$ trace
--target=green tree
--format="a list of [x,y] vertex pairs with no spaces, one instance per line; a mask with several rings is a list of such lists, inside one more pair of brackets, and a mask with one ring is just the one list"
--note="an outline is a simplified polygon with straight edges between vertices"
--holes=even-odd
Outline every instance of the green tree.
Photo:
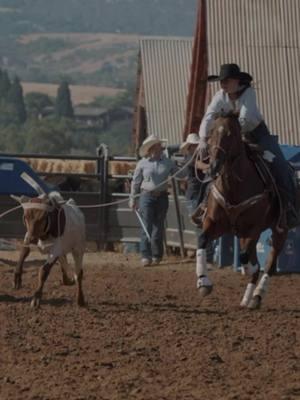
[[26,121],[27,116],[26,111],[23,94],[23,90],[18,77],[15,77],[8,93],[7,100],[10,105],[12,105],[14,111],[18,122],[23,123]]
[[36,118],[43,113],[44,110],[48,107],[50,107],[54,105],[54,103],[51,98],[47,95],[42,93],[36,92],[30,92],[25,95],[25,103],[27,112],[30,117],[34,117]]
[[25,141],[24,152],[46,153],[51,154],[69,154],[72,147],[72,138],[74,130],[74,125],[73,121],[63,118],[58,119],[52,119],[32,120],[25,125],[25,132],[24,132],[26,139]]
[[8,75],[7,71],[4,70],[4,71],[0,69],[0,99],[2,99],[6,100],[10,90],[11,86],[11,82]]
[[73,106],[72,104],[71,97],[71,93],[69,87],[69,85],[67,81],[62,81],[58,88],[55,106],[55,113],[57,117],[60,117],[73,118],[74,114]]
[[19,124],[11,124],[10,122],[10,124],[4,127],[0,127],[0,151],[7,152],[15,153],[20,153],[24,151],[25,136],[24,132],[22,128]]

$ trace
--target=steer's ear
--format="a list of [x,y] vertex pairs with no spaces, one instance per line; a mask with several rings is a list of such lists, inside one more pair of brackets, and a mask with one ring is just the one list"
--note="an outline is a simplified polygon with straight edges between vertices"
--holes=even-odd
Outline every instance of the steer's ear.
[[10,195],[10,197],[16,201],[21,204],[25,202],[28,202],[30,199],[30,197],[22,195],[23,196]]

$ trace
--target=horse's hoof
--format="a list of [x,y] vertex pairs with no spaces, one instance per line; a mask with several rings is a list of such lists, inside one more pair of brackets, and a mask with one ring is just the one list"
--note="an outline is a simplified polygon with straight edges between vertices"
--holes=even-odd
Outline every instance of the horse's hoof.
[[253,310],[255,309],[259,309],[261,307],[261,303],[262,301],[261,296],[257,295],[253,297],[250,301],[248,305],[248,308]]
[[213,289],[213,286],[212,285],[210,286],[201,286],[199,289],[199,293],[201,297],[205,297],[209,295],[209,293],[210,295]]
[[62,282],[64,286],[73,286],[75,284],[75,280],[73,278],[65,277],[64,277]]
[[84,300],[82,301],[77,301],[78,308],[79,307],[85,307],[86,305],[85,301]]
[[86,304],[84,299],[83,297],[79,297],[77,300],[77,305],[80,307],[85,307]]
[[33,297],[33,298],[30,305],[32,307],[30,308],[37,309],[40,307],[40,298],[36,297]]
[[15,274],[14,277],[13,288],[17,290],[19,290],[21,288],[22,284],[22,279],[20,274]]

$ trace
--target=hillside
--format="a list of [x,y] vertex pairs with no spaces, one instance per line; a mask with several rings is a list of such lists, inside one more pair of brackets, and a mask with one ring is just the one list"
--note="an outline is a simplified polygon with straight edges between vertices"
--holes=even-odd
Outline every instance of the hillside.
[[49,1],[23,0],[0,0],[0,68],[7,70],[11,76],[18,75],[22,81],[46,83],[57,83],[64,78],[73,84],[101,86],[119,88],[126,88],[134,86],[136,76],[136,66],[139,35],[147,35],[192,36],[196,17],[197,0],[84,0],[53,0]]
[[8,42],[0,38],[0,52],[2,56],[2,68],[8,69],[11,75],[16,74],[24,81],[50,83],[57,83],[64,77],[71,83],[113,87],[118,88],[125,88],[127,83],[135,80],[137,54],[138,48],[138,35],[71,33],[44,33],[42,34],[34,34],[22,35]]
[[195,19],[197,0],[76,0],[53,0],[49,1],[23,0],[0,0],[0,34],[20,34],[36,32],[89,32],[132,33],[146,35],[192,35]]

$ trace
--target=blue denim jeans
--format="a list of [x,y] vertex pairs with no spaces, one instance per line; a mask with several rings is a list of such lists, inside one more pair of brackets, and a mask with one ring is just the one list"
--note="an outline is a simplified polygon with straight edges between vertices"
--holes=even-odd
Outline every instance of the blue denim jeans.
[[143,229],[142,230],[141,234],[140,251],[142,255],[142,258],[146,258],[151,259],[152,257],[161,259],[163,255],[163,241],[164,225],[169,203],[168,200],[168,194],[165,193],[158,197],[146,192],[142,192],[139,203],[139,210],[144,223],[151,238],[151,244],[149,241]]
[[277,140],[275,136],[270,134],[265,124],[261,123],[255,130],[251,132],[253,142],[258,144],[264,150],[268,150],[273,153],[275,157],[270,165],[271,171],[280,190],[284,203],[289,203],[294,204],[296,197],[296,189],[294,184],[293,175],[287,161],[284,157]]

